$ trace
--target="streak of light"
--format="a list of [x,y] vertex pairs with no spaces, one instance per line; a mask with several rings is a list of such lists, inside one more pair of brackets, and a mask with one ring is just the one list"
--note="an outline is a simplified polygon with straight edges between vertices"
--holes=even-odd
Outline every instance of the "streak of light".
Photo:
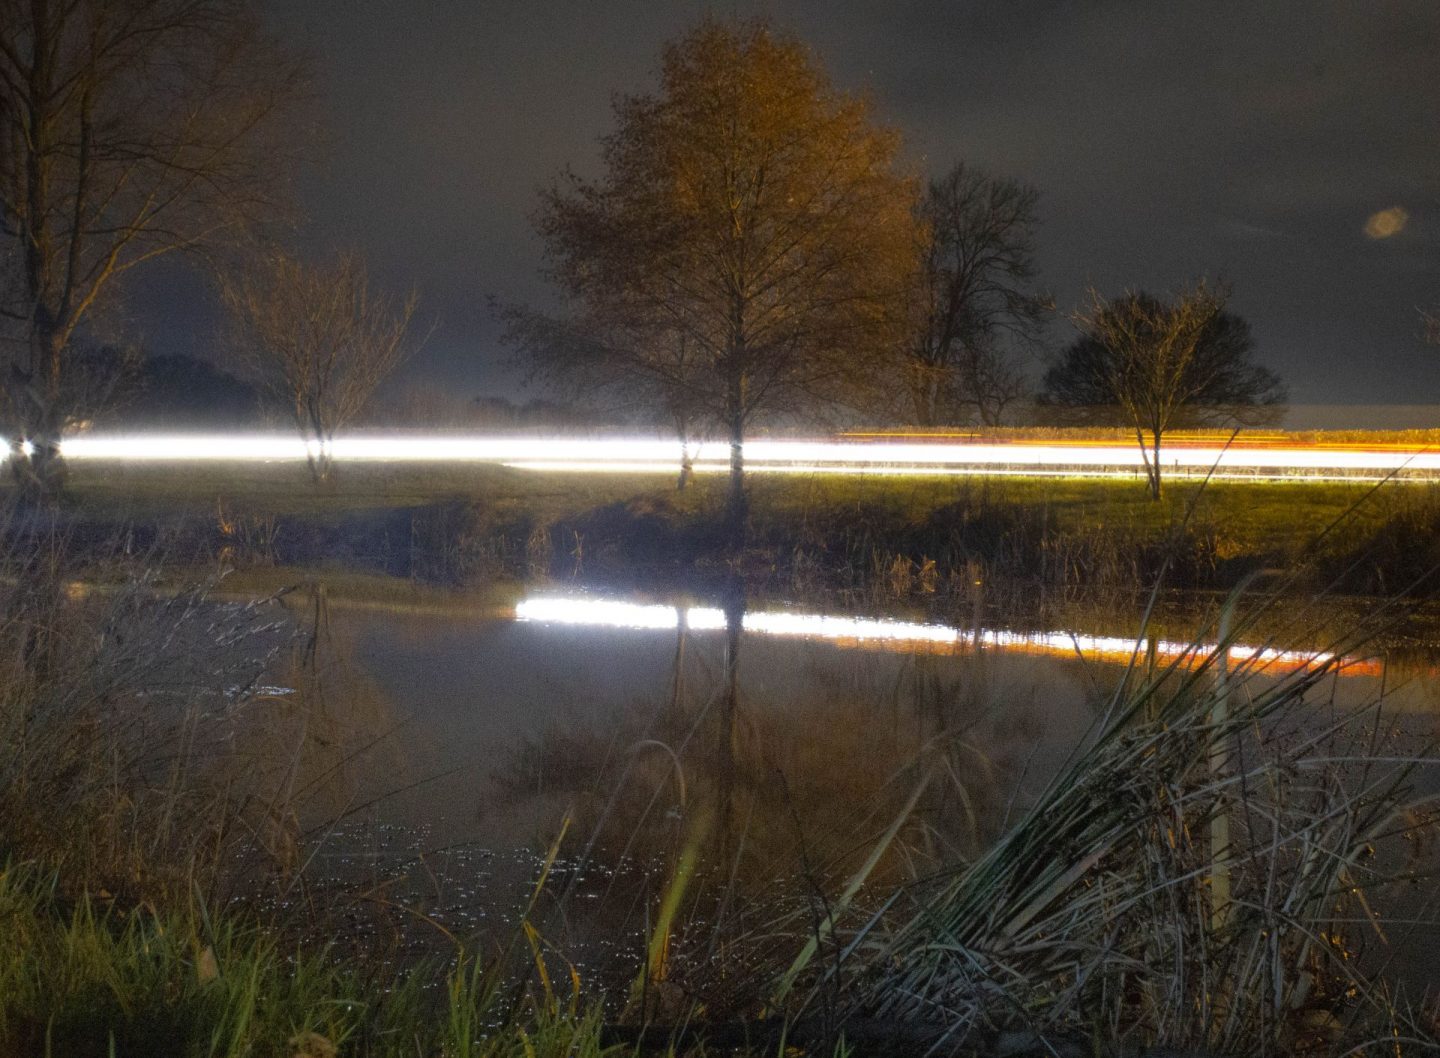
[[[941,624],[777,611],[758,610],[744,613],[741,627],[747,634],[824,640],[863,647],[961,651],[975,646],[977,632]],[[682,624],[692,631],[724,630],[725,614],[718,608],[646,604],[584,597],[536,596],[522,600],[516,607],[517,620],[573,626],[641,630],[677,630]],[[1004,629],[981,629],[978,633],[982,649],[1073,658],[1078,654],[1093,660],[1127,660],[1135,653],[1144,658],[1151,649],[1150,640],[1055,631],[1026,632]],[[1283,672],[1329,664],[1337,660],[1330,652],[1291,650],[1235,644],[1228,650],[1231,661],[1252,666],[1257,671]],[[1153,651],[1158,660],[1200,660],[1215,652],[1215,645],[1199,645],[1161,639],[1154,642]],[[1378,675],[1380,664],[1370,659],[1340,658],[1338,668],[1346,675]]]
[[[840,464],[758,464],[746,462],[746,474],[767,474],[911,477],[1031,477],[1044,476],[1127,480],[1138,479],[1139,470],[1088,469],[1066,464],[1020,468],[977,465],[851,466]],[[1301,481],[1316,483],[1374,483],[1387,480],[1389,473],[1373,472],[1326,473],[1311,471],[1286,473],[1282,468],[1266,471],[1209,472],[1209,467],[1173,467],[1170,474],[1191,477],[1203,474],[1213,480],[1260,482]],[[635,474],[660,473],[676,475],[678,463],[604,462],[569,461],[520,461],[501,464],[508,468],[533,472]],[[729,473],[729,464],[692,464],[691,471],[696,474]],[[1422,482],[1433,478],[1395,477],[1396,481]]]
[[[85,435],[64,439],[60,454],[77,463],[297,462],[323,455],[334,462],[492,464],[530,471],[616,473],[676,473],[683,455],[680,442],[662,439],[493,437],[444,435],[347,436],[321,443],[281,434],[189,435]],[[921,441],[910,439],[860,441],[756,440],[745,444],[746,469],[755,473],[929,475],[1064,473],[1089,476],[1132,477],[1142,469],[1144,459],[1136,445],[1082,441],[1068,443]],[[1329,445],[1279,447],[1266,439],[1254,445],[1172,444],[1162,451],[1162,468],[1172,473],[1205,473],[1249,478],[1298,475],[1312,480],[1369,479],[1399,471],[1412,476],[1440,475],[1440,451],[1414,447]],[[693,470],[702,473],[723,473],[728,467],[728,444],[711,442],[690,446]]]

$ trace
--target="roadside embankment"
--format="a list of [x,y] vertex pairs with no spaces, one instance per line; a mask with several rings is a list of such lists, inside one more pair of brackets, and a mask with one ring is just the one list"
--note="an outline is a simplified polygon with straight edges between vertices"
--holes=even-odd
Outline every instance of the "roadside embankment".
[[[752,586],[774,591],[832,588],[908,596],[960,590],[980,579],[1006,578],[1061,588],[1148,588],[1163,574],[1170,587],[1224,590],[1259,569],[1299,570],[1301,584],[1347,592],[1376,595],[1410,591],[1440,560],[1440,485],[1327,482],[1176,482],[1154,503],[1136,482],[1069,479],[788,475],[752,478],[749,543],[739,566]],[[178,565],[251,570],[280,565],[371,573],[448,586],[478,584],[500,576],[689,583],[731,572],[722,534],[724,481],[709,476],[678,492],[669,479],[647,476],[535,474],[497,468],[340,468],[334,481],[316,487],[299,468],[260,466],[197,475],[147,466],[75,478],[56,521],[74,547],[99,554],[120,538],[128,549],[152,549]],[[42,531],[12,522],[11,533]]]

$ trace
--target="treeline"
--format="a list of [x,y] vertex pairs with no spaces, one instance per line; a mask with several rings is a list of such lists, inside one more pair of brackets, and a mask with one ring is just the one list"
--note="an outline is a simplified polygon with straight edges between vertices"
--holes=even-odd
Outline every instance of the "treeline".
[[[248,3],[216,0],[198,18],[184,0],[151,0],[134,26],[103,4],[21,7],[6,21],[0,51],[0,138],[16,147],[0,156],[5,269],[0,270],[0,311],[10,363],[0,394],[0,416],[18,454],[10,468],[35,493],[53,492],[61,482],[60,436],[107,415],[177,424],[242,422],[251,400],[310,440],[316,479],[329,475],[328,443],[338,430],[375,419],[412,425],[515,426],[635,422],[732,443],[732,518],[744,515],[743,439],[757,426],[812,420],[950,426],[1014,422],[1020,409],[1039,409],[1049,421],[1112,422],[1134,430],[1151,465],[1150,488],[1158,495],[1160,438],[1173,426],[1272,417],[1285,397],[1278,378],[1254,362],[1249,330],[1227,310],[1228,288],[1201,279],[1169,295],[1095,293],[1068,317],[1077,330],[1037,389],[1027,365],[1047,353],[1046,338],[1060,311],[1041,284],[1036,262],[1040,193],[1024,182],[960,159],[930,180],[908,161],[901,135],[878,120],[868,100],[834,85],[805,44],[762,21],[705,21],[664,49],[656,88],[616,98],[614,128],[602,138],[597,177],[560,176],[542,196],[534,220],[563,310],[498,305],[513,355],[551,399],[514,408],[425,398],[423,385],[397,390],[394,372],[425,342],[417,293],[382,291],[353,250],[306,256],[295,249],[291,179],[310,139],[303,114],[312,79],[307,59],[272,36]],[[102,352],[127,280],[162,258],[203,260],[226,318],[218,369],[177,357],[146,361],[130,394]]]
[[559,315],[516,304],[502,308],[509,341],[536,380],[668,420],[683,439],[711,435],[731,442],[730,522],[745,521],[743,440],[761,423],[841,414],[928,427],[999,423],[1033,399],[1052,421],[1108,422],[1134,429],[1146,455],[1151,493],[1158,497],[1161,435],[1176,425],[1272,417],[1285,398],[1278,378],[1253,361],[1249,328],[1226,311],[1228,288],[1202,279],[1164,298],[1133,291],[1110,298],[1099,292],[1070,316],[1077,332],[1035,393],[1025,365],[1041,348],[1056,305],[1039,285],[1035,255],[1039,193],[1025,183],[958,161],[940,178],[926,182],[905,163],[901,135],[877,120],[867,100],[834,86],[805,44],[760,22],[707,22],[664,49],[658,90],[616,99],[614,129],[601,140],[599,176],[589,180],[568,172],[543,193],[534,223],[547,253],[546,273],[564,296],[567,310]]
[[[75,369],[89,378],[93,393],[85,403],[76,402],[70,420],[71,429],[158,431],[192,431],[238,429],[271,429],[290,425],[285,414],[248,375],[203,358],[182,354],[150,355],[104,345],[75,357]],[[423,384],[380,395],[365,404],[348,424],[360,429],[462,429],[508,431],[591,431],[623,425],[602,410],[545,398],[518,401],[504,396],[466,396]]]
[[154,360],[127,374],[124,355],[96,351],[124,332],[123,295],[129,282],[164,260],[196,262],[227,311],[225,363],[316,446],[315,476],[327,474],[326,442],[358,413],[423,337],[413,331],[417,296],[388,294],[370,283],[365,262],[352,251],[301,257],[293,247],[298,213],[291,192],[308,145],[317,140],[306,109],[312,94],[312,62],[271,32],[257,7],[245,0],[105,0],[62,4],[6,4],[0,22],[0,187],[0,346],[7,362],[0,390],[0,417],[14,449],[7,465],[30,498],[52,498],[64,483],[59,441],[66,432],[118,410],[130,382],[149,381],[131,395],[143,403],[192,384],[205,394],[178,403],[217,413],[219,426],[250,404],[223,374],[188,360]]

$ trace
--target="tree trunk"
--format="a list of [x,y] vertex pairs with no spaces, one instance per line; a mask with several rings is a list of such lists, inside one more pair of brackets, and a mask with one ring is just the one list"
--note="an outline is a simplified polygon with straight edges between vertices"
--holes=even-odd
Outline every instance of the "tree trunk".
[[29,372],[15,372],[13,379],[21,405],[20,424],[26,446],[12,464],[24,501],[47,502],[57,494],[64,477],[59,445],[63,419],[60,407],[61,360],[64,343],[64,307],[52,297],[62,277],[54,275],[56,230],[51,227],[54,208],[51,183],[55,130],[48,106],[54,90],[52,19],[47,3],[35,3],[31,9],[32,61],[29,74],[27,115],[29,146],[25,153],[25,208],[21,223],[24,280],[30,303]]
[[738,668],[746,600],[743,582],[737,572],[733,573],[727,586],[724,607],[726,623],[725,682],[720,711],[716,745],[717,791],[716,817],[718,823],[722,862],[728,861],[734,849],[733,837],[734,803],[737,765],[736,756],[736,730],[739,705]]
[[21,494],[28,501],[36,503],[48,503],[54,500],[63,489],[66,477],[66,468],[60,449],[60,439],[58,431],[47,431],[30,439],[30,456],[26,459],[17,460],[17,474],[20,478]]
[[1151,501],[1159,501],[1162,493],[1162,475],[1160,463],[1160,454],[1161,434],[1157,429],[1153,434],[1151,466]]
[[1144,430],[1139,423],[1134,423],[1134,429],[1137,443],[1141,453],[1146,479],[1146,487],[1152,501],[1159,501],[1161,494],[1161,474],[1159,462],[1160,444],[1160,432],[1156,430],[1152,431],[1152,440],[1147,443],[1144,434]]
[[681,449],[680,469],[676,489],[683,492],[689,484],[693,476],[693,457],[690,449],[688,431],[682,423],[677,428]]
[[45,503],[54,499],[64,485],[65,468],[60,448],[65,418],[61,406],[61,342],[46,312],[38,310],[32,342],[31,370],[27,373],[13,367],[11,377],[12,401],[19,406],[21,436],[17,439],[20,444],[12,458],[11,468],[24,500],[33,503]]
[[331,450],[332,431],[327,428],[326,421],[314,397],[309,397],[303,406],[297,408],[295,414],[298,429],[306,449],[307,464],[314,486],[324,486],[330,481],[332,467]]
[[745,489],[743,444],[744,440],[744,380],[737,376],[730,384],[726,410],[730,435],[730,467],[725,520],[727,543],[732,556],[738,556],[744,548],[748,515],[748,503]]
[[913,369],[917,373],[913,378],[911,387],[915,426],[924,429],[933,429],[940,425],[942,413],[941,403],[942,381],[945,370],[943,364],[933,363],[930,354],[921,354],[921,364]]

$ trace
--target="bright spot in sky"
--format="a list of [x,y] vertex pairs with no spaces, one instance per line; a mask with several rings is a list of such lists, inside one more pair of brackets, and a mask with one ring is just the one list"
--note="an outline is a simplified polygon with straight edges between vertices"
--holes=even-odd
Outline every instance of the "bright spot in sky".
[[1409,217],[1408,211],[1398,205],[1374,213],[1367,220],[1364,230],[1368,237],[1375,240],[1385,239],[1400,233],[1407,224]]

